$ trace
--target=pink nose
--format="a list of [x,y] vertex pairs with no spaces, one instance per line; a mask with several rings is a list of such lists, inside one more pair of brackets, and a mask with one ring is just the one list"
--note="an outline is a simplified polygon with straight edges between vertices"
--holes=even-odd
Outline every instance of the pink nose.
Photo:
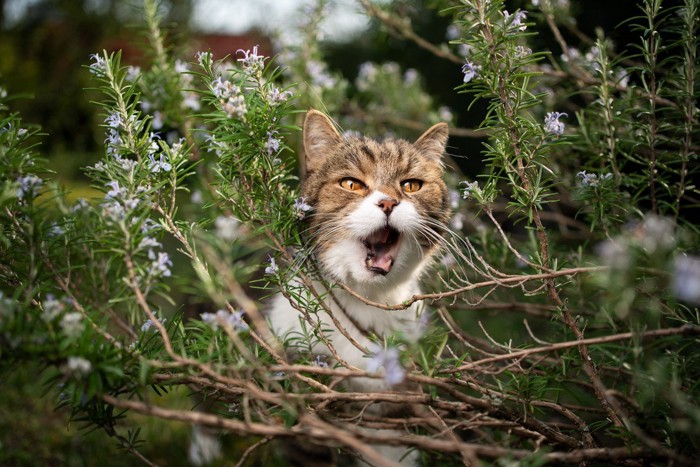
[[387,216],[390,215],[393,209],[398,203],[396,200],[389,198],[382,200],[378,202],[378,205],[383,211]]

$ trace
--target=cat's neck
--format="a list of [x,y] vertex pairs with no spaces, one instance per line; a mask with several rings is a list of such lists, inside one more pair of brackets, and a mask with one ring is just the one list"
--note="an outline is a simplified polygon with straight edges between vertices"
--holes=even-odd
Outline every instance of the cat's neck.
[[[417,274],[400,283],[385,283],[377,285],[357,283],[351,280],[346,283],[346,286],[356,294],[364,298],[369,301],[390,305],[397,304],[409,299],[415,294],[419,292],[419,283],[418,274]],[[362,301],[354,297],[355,300]]]

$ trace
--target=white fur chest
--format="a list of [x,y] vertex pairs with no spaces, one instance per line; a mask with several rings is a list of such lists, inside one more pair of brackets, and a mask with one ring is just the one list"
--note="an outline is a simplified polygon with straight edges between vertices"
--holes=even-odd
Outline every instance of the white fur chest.
[[[422,308],[422,302],[418,302],[404,310],[384,310],[368,305],[340,289],[335,289],[332,294],[327,294],[324,304],[332,313],[335,320],[362,348],[372,347],[367,335],[373,334],[380,338],[401,334],[408,341],[416,341],[422,334],[422,325],[420,319]],[[307,323],[302,313],[294,307],[281,293],[274,297],[268,314],[272,330],[283,341],[293,343],[294,339],[310,332],[317,324],[339,357],[351,365],[364,370],[368,360],[363,349],[359,348],[339,330],[336,324],[326,311],[308,314],[312,323]],[[355,290],[360,294],[375,302],[390,304],[399,303],[420,292],[416,281],[411,281],[389,291],[367,290]],[[336,358],[323,342],[316,340],[311,352]],[[313,283],[318,292],[324,291],[323,284]]]

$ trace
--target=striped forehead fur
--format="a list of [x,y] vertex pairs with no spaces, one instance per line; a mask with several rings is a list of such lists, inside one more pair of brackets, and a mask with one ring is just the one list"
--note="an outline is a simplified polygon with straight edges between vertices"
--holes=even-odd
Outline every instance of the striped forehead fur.
[[[398,201],[409,197],[421,214],[445,223],[449,216],[449,200],[446,187],[442,179],[443,173],[443,165],[440,159],[425,154],[413,143],[400,139],[388,139],[380,142],[370,138],[353,136],[344,139],[340,137],[336,143],[324,148],[323,161],[315,164],[314,169],[308,172],[303,185],[303,195],[316,209],[315,222],[323,222],[351,209],[359,200],[356,194],[337,189],[340,180],[347,177],[356,178],[368,186],[370,192],[377,190]],[[423,182],[423,189],[409,196],[401,191],[401,182],[415,178]]]

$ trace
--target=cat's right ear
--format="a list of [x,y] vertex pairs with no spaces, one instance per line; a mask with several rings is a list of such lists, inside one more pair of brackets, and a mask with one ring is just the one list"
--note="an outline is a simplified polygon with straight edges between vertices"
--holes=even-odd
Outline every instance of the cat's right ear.
[[313,171],[320,167],[328,154],[334,147],[342,141],[342,138],[336,129],[331,119],[324,114],[314,109],[310,109],[306,115],[303,127],[303,139],[305,155],[306,171]]

